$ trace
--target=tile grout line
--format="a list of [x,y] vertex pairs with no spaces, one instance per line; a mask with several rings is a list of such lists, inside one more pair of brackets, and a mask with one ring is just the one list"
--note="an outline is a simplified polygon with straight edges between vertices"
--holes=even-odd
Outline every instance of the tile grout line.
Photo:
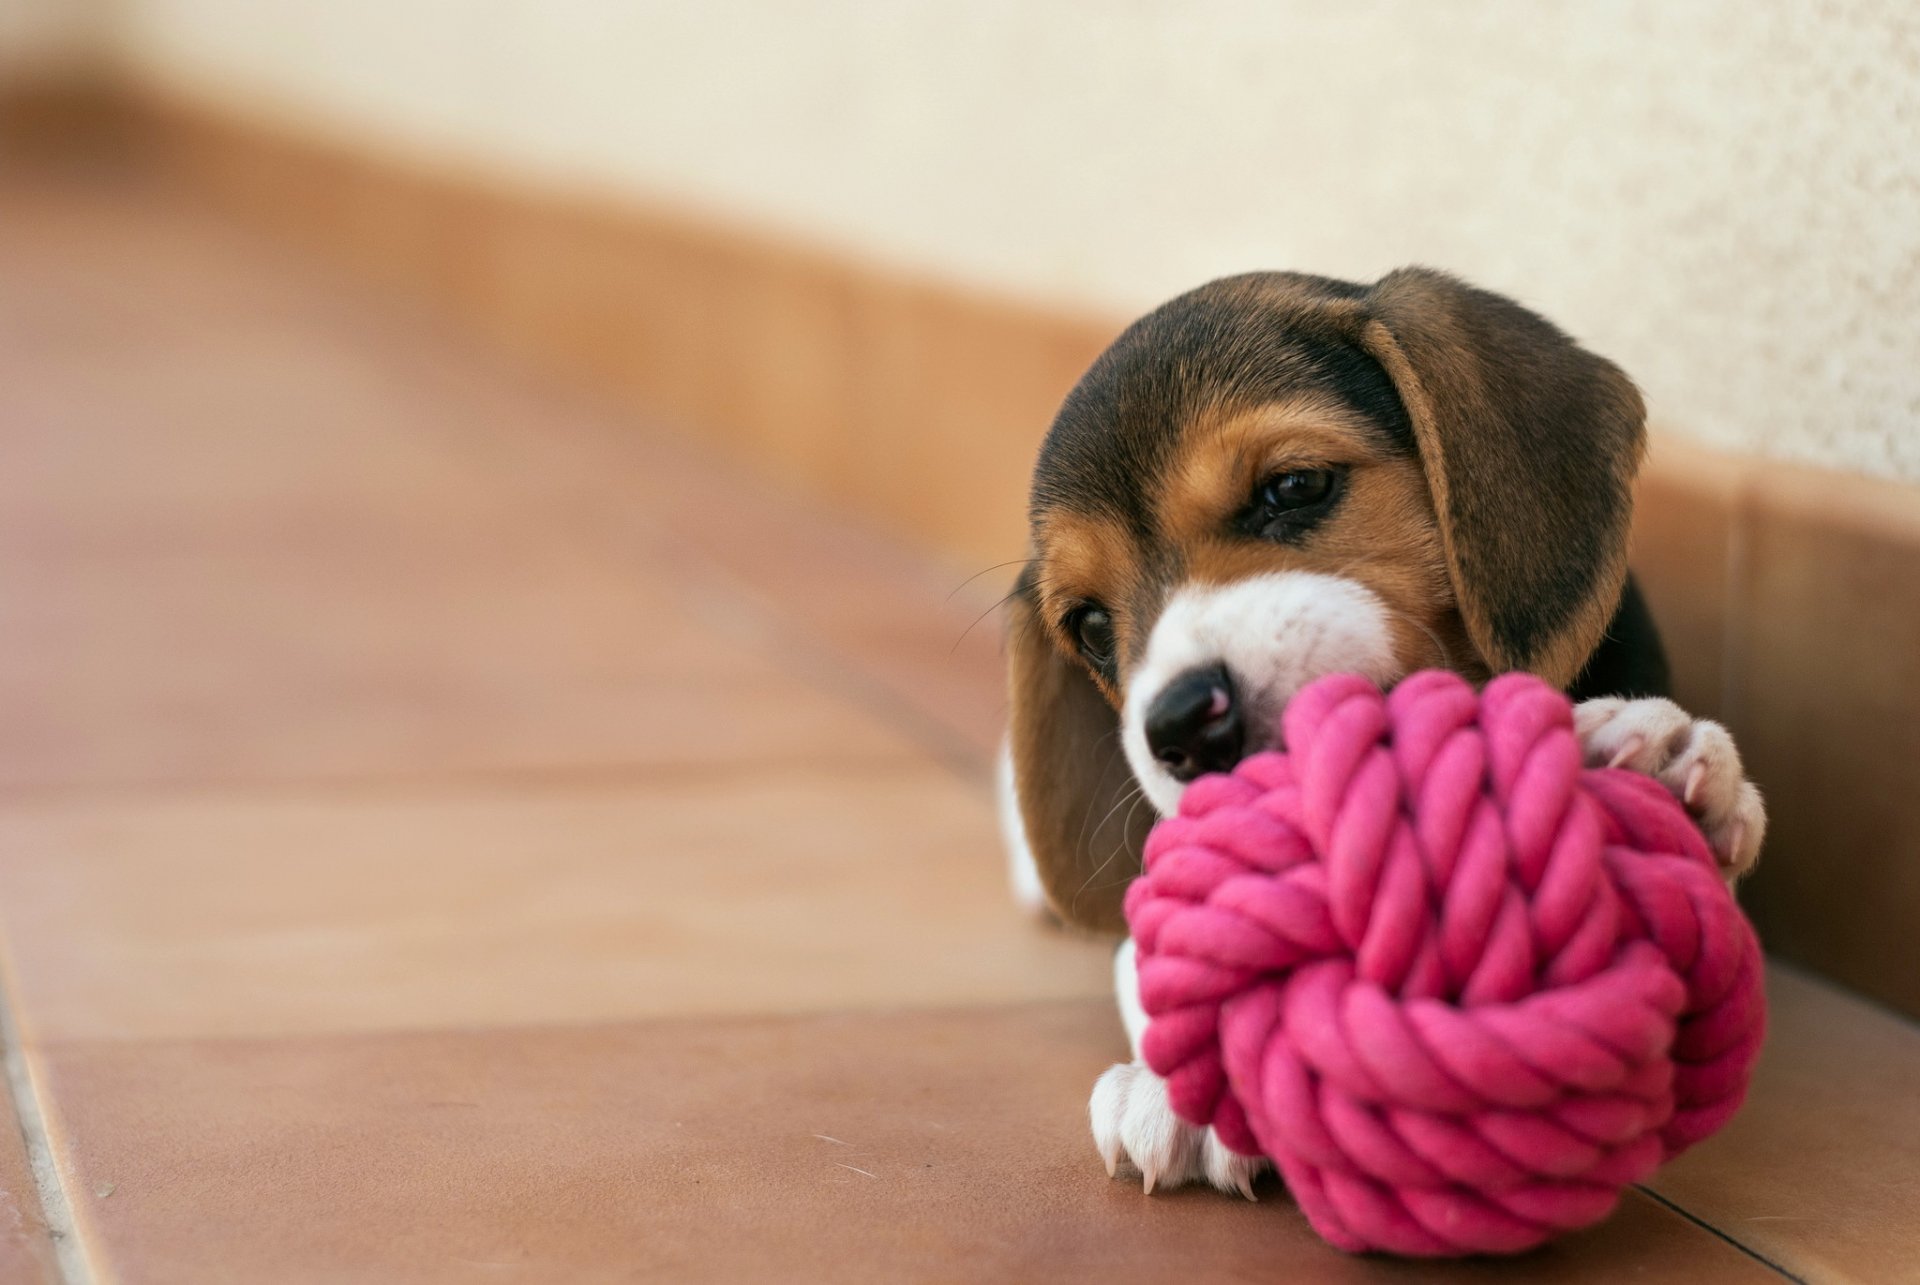
[[1673,1213],[1723,1241],[1738,1251],[1796,1285],[1810,1285],[1807,1280],[1749,1246],[1724,1230],[1687,1209],[1645,1183],[1634,1183],[1631,1189],[1644,1195]]
[[56,1161],[46,1121],[37,1096],[10,996],[0,987],[0,1042],[4,1043],[5,1070],[14,1110],[54,1254],[56,1267],[63,1285],[92,1285],[96,1279],[78,1235],[71,1204]]

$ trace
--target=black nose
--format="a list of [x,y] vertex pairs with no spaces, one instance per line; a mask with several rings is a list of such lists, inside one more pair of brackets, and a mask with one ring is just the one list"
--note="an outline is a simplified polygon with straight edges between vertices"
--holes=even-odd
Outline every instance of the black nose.
[[1216,665],[1189,670],[1171,680],[1151,702],[1145,717],[1145,732],[1150,753],[1179,781],[1188,782],[1203,774],[1228,770],[1241,760],[1244,750],[1244,724],[1230,677],[1223,666]]

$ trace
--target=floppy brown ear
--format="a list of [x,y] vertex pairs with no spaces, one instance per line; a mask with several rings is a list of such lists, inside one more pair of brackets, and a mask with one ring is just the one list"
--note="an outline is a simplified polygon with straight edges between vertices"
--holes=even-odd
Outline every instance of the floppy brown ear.
[[1472,640],[1493,670],[1528,669],[1564,687],[1599,643],[1621,596],[1626,570],[1632,482],[1644,448],[1644,406],[1636,387],[1617,366],[1581,348],[1548,321],[1513,302],[1430,270],[1409,267],[1386,275],[1369,292],[1361,343],[1387,371],[1407,409],[1436,510],[1455,593]]
[[1028,843],[1052,909],[1068,923],[1091,930],[1125,932],[1122,899],[1127,885],[1140,872],[1140,851],[1155,815],[1140,798],[1120,742],[1118,717],[1086,672],[1062,654],[1046,632],[1025,579],[1010,600],[1009,627],[1010,740],[1016,793]]

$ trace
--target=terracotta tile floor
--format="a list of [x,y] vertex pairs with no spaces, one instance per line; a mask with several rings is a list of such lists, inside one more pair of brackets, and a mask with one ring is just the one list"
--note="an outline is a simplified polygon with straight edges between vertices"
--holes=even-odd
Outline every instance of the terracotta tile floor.
[[[1395,1280],[1410,1269],[1326,1250],[1275,1188],[1259,1206],[1196,1191],[1149,1197],[1102,1174],[1083,1126],[1087,1086],[1123,1046],[1106,995],[1107,949],[1023,923],[1003,898],[986,767],[1002,712],[994,628],[968,629],[1006,573],[954,594],[962,576],[682,450],[182,201],[122,187],[17,177],[0,185],[0,920],[11,1060],[40,1184],[15,1129],[0,1129],[0,1279],[157,1282],[696,1280]],[[1435,1268],[1422,1279],[1769,1281],[1778,1273],[1735,1242],[1784,1181],[1766,1126],[1811,1073],[1790,1057],[1772,1064],[1747,1131],[1677,1172],[1665,1200],[1632,1192],[1612,1223],[1517,1263]],[[1826,1191],[1820,1268],[1861,1268],[1844,1163],[1807,1137]],[[1898,1091],[1843,1067],[1817,1080],[1828,1095]],[[1822,1002],[1819,987],[1782,975],[1788,1009]],[[1792,1263],[1798,1241],[1769,1232],[1765,1254]]]

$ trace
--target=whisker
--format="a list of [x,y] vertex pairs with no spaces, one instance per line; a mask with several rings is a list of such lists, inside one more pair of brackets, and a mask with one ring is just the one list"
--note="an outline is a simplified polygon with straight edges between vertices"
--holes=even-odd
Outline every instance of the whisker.
[[979,615],[963,630],[950,649],[949,660],[956,654],[959,647],[975,627],[998,610],[1019,593],[1017,586],[1003,596]]
[[1394,608],[1383,600],[1383,604],[1390,616],[1404,621],[1423,633],[1432,644],[1439,664],[1451,666],[1451,659],[1448,649],[1434,630],[1429,626],[1407,613]]
[[1137,790],[1134,802],[1123,821],[1122,828],[1123,834],[1130,830],[1135,813],[1142,804],[1147,804],[1148,800],[1143,790]]
[[1115,850],[1106,857],[1087,877],[1073,895],[1070,905],[1076,907],[1080,896],[1091,889],[1096,890],[1114,885],[1107,884],[1095,885],[1093,881],[1100,876],[1120,853],[1122,845],[1116,845]]
[[[1136,805],[1144,796],[1137,782],[1129,782],[1128,786],[1103,815],[1089,830],[1095,834],[1125,805],[1131,804]],[[1082,839],[1089,837],[1087,829],[1083,828]],[[1127,820],[1130,821],[1132,812],[1130,807]]]
[[944,601],[949,601],[960,592],[976,580],[990,572],[1011,566],[1019,565],[1024,566],[1036,560],[1032,558],[1020,558],[1006,561],[989,566],[975,573],[962,582],[949,593]]
[[[1111,887],[1124,887],[1134,881],[1140,870],[1131,870],[1127,876],[1101,884],[1094,884],[1094,878],[1114,862],[1114,857],[1121,855],[1122,847],[1115,847],[1113,856],[1100,863],[1100,870],[1094,870],[1093,876],[1087,876],[1087,881],[1079,887],[1079,892],[1074,895],[1076,901],[1082,893],[1099,893]],[[1144,803],[1144,799],[1140,799],[1140,803]]]
[[[1127,825],[1131,822],[1133,811],[1145,797],[1137,781],[1129,777],[1127,789],[1093,828],[1095,832],[1124,804],[1132,803],[1112,851],[1090,872],[1070,898],[1070,906],[1076,906],[1081,895],[1091,888],[1097,886],[1095,882],[1126,850]],[[1083,827],[1082,839],[1087,838],[1087,831]]]
[[[1123,752],[1123,747],[1117,743],[1119,728],[1116,723],[1116,727],[1101,737],[1089,750],[1089,755],[1096,753],[1112,738],[1116,741],[1113,753],[1107,758],[1104,770],[1110,771],[1116,758]],[[1089,808],[1075,842],[1076,848],[1087,842],[1092,834],[1108,819],[1104,815],[1099,822],[1089,825],[1087,820],[1092,814]],[[1128,781],[1129,788],[1137,788],[1129,772]]]

